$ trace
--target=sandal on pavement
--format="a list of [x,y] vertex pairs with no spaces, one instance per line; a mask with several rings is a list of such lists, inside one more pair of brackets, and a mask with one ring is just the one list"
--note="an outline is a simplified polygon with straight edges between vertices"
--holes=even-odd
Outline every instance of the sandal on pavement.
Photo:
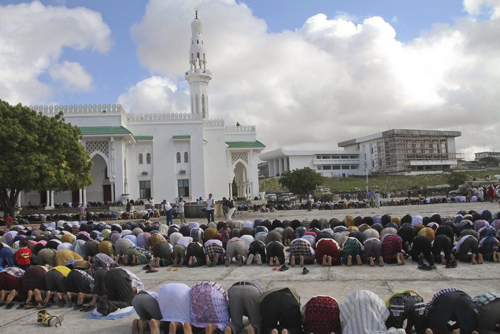
[[33,308],[31,307],[27,307],[28,305],[28,303],[22,303],[15,309],[22,309]]
[[158,269],[154,268],[151,268],[151,267],[145,272],[148,273],[153,273],[158,272]]
[[151,269],[151,267],[148,263],[148,265],[145,265],[143,268],[143,270],[147,270]]
[[92,311],[95,307],[96,306],[85,305],[87,306],[83,306],[80,310],[80,312],[88,312]]
[[304,266],[302,274],[306,275],[307,274],[309,273],[309,270],[305,267]]
[[15,303],[11,302],[9,303],[4,307],[7,309],[12,309],[14,305],[14,304]]
[[284,265],[278,270],[281,271],[285,271],[289,269],[286,265]]
[[58,298],[57,303],[58,301],[58,306],[60,307],[64,307],[66,304],[66,300],[65,302],[64,298]]

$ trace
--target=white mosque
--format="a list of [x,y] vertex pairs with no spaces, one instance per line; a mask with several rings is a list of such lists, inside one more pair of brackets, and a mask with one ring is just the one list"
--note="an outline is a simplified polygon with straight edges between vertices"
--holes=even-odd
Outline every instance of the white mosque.
[[62,111],[66,121],[81,128],[83,136],[82,142],[94,164],[92,170],[93,184],[83,189],[78,189],[71,192],[56,192],[52,191],[21,193],[20,204],[35,203],[46,203],[47,207],[53,207],[55,203],[78,203],[116,201],[126,198],[139,199],[154,198],[156,204],[163,200],[173,201],[181,196],[187,201],[194,201],[200,197],[207,198],[211,192],[216,200],[225,197],[233,197],[233,179],[236,185],[238,197],[253,198],[258,195],[258,155],[266,147],[257,140],[256,126],[225,125],[223,119],[210,119],[208,85],[213,76],[207,68],[207,60],[201,21],[196,17],[191,25],[192,34],[189,55],[189,69],[184,75],[190,86],[191,113],[171,113],[167,110],[161,113],[139,113],[144,111],[126,110],[120,105],[36,106],[31,108],[47,115],[54,115]]

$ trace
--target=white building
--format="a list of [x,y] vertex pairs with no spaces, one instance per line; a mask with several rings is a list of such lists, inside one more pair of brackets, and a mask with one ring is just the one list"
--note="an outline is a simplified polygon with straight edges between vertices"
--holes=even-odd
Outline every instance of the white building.
[[257,140],[255,126],[225,126],[224,120],[210,119],[208,92],[208,85],[212,77],[211,73],[207,68],[207,60],[200,19],[196,18],[191,24],[192,34],[189,61],[190,67],[184,76],[190,85],[191,101],[191,112],[174,114],[166,112],[153,114],[135,110],[129,112],[119,105],[47,106],[37,106],[31,108],[52,116],[63,110],[65,120],[81,128],[83,135],[82,142],[94,164],[92,171],[93,184],[85,188],[69,192],[56,193],[49,191],[21,194],[20,204],[45,203],[51,208],[55,203],[71,202],[75,203],[88,202],[118,201],[122,198],[143,199],[154,198],[157,204],[164,199],[172,201],[181,196],[187,201],[194,201],[200,197],[207,198],[211,192],[215,199],[232,196],[232,185],[235,180],[239,197],[253,198],[258,195],[258,154],[266,147]]
[[360,153],[357,151],[339,151],[321,150],[317,151],[301,150],[287,150],[281,148],[260,154],[259,158],[268,164],[269,176],[277,176],[286,171],[308,167],[318,172],[323,176],[332,177],[332,176],[343,177],[354,175],[363,175],[365,169],[361,166]]
[[456,131],[412,130],[400,129],[394,129],[342,142],[337,145],[343,147],[345,151],[331,150],[318,151],[308,150],[299,151],[287,150],[281,148],[260,154],[259,158],[268,164],[269,176],[277,176],[286,171],[308,167],[325,176],[331,176],[342,177],[356,175],[362,175],[374,173],[393,173],[408,174],[431,173],[439,172],[456,167],[460,154],[456,153],[455,138],[462,134]]

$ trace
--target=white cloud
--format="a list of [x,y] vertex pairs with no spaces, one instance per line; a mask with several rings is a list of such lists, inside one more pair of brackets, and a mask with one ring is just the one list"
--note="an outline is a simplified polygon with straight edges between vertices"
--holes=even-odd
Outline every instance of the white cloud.
[[[488,146],[499,128],[497,97],[500,89],[500,24],[495,15],[480,22],[465,16],[452,26],[438,24],[418,38],[406,44],[397,41],[395,28],[380,17],[370,17],[357,24],[346,14],[329,20],[323,13],[309,18],[299,30],[268,34],[265,22],[255,17],[245,4],[232,1],[184,1],[150,0],[143,18],[132,30],[141,63],[152,72],[168,78],[172,82],[179,82],[188,68],[188,55],[190,36],[189,24],[194,17],[194,8],[199,8],[199,16],[204,26],[204,36],[207,52],[207,68],[212,71],[213,79],[209,86],[211,118],[224,118],[228,124],[256,124],[259,138],[270,150],[277,147],[300,148],[336,148],[337,142],[392,128],[462,130],[462,136],[457,139],[458,150],[467,153],[467,158],[472,158],[470,148]],[[499,9],[498,1],[465,0],[464,7],[469,14],[480,13],[485,7]]]
[[464,7],[464,11],[474,16],[479,16],[486,13],[489,14],[492,19],[499,18],[500,16],[500,0],[464,0],[463,3]]
[[[45,6],[37,1],[27,4],[0,6],[0,64],[0,95],[3,99],[12,103],[17,103],[21,97],[24,104],[39,103],[50,101],[53,90],[52,84],[41,81],[41,77],[50,70],[57,82],[61,81],[72,86],[73,90],[87,90],[92,79],[82,66],[76,62],[58,64],[64,47],[80,50],[90,49],[100,52],[107,52],[111,45],[109,28],[103,21],[100,13],[83,8],[70,9],[63,7]],[[77,83],[67,77],[68,70],[79,76],[85,82]]]
[[127,93],[121,95],[118,99],[118,103],[124,106],[127,111],[135,113],[171,113],[184,112],[189,110],[189,97],[185,92],[177,91],[177,87],[170,80],[156,76],[154,76],[138,83],[127,91]]
[[92,83],[93,79],[91,75],[78,63],[74,62],[64,61],[63,63],[59,63],[55,64],[50,68],[48,72],[53,80],[61,82],[62,86],[62,89],[72,92],[77,91],[90,91],[92,88]]

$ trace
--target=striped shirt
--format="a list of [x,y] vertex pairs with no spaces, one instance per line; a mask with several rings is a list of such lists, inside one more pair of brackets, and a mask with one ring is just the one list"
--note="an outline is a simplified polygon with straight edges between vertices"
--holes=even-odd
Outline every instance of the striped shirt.
[[137,289],[137,293],[141,292],[144,288],[144,283],[133,273],[130,270],[122,268],[117,268],[124,270],[128,275],[131,280],[131,286],[136,288]]
[[487,292],[473,298],[472,300],[474,305],[474,309],[476,313],[479,313],[479,309],[483,306],[497,299],[500,299],[500,294],[493,292]]
[[447,289],[443,289],[438,292],[435,294],[434,295],[432,299],[426,306],[425,313],[428,314],[428,312],[434,301],[439,297],[447,293],[454,292],[461,292],[463,291],[453,288],[449,288]]
[[387,333],[387,328],[384,321],[389,317],[389,312],[383,300],[374,293],[370,291],[363,290],[359,290],[348,296],[343,304],[339,306],[341,323],[342,329],[342,333],[347,334],[374,333]]

